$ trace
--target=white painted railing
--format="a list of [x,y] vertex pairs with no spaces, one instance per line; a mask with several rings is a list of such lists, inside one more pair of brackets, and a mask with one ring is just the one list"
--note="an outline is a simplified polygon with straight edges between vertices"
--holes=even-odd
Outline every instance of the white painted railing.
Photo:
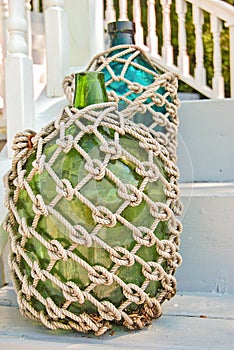
[[[136,43],[143,47],[148,46],[149,52],[159,65],[174,72],[179,73],[180,77],[183,81],[209,98],[224,98],[225,84],[223,76],[221,63],[222,59],[220,39],[222,27],[226,25],[229,29],[230,55],[230,80],[231,90],[230,95],[234,98],[234,7],[221,0],[148,0],[142,3],[142,7],[146,2],[147,8],[147,32],[145,36],[145,43],[142,39],[142,21],[140,1],[133,1],[133,9],[132,13],[127,13],[127,1],[119,1],[119,20],[127,20],[132,17],[136,24]],[[212,86],[208,86],[207,81],[207,74],[204,63],[204,47],[203,38],[204,10],[210,15],[210,22],[211,32],[213,36],[213,59],[214,75],[212,79]],[[195,67],[193,75],[190,70],[190,60],[194,59],[190,56],[187,48],[186,17],[188,4],[192,4],[192,16],[195,33]],[[171,8],[173,1],[175,4],[176,11],[178,18],[178,56],[174,60],[174,50],[171,40],[171,32],[176,30],[171,25]],[[156,11],[161,11],[162,20],[162,47],[159,46],[158,34],[156,20]],[[106,10],[106,21],[116,18],[116,14],[113,8],[113,1],[106,0],[106,9],[111,8],[111,18]],[[159,6],[159,2],[161,5],[161,10]]]
[[[46,53],[46,62],[38,62],[47,68],[46,79],[47,96],[56,97],[63,95],[61,84],[63,77],[73,69],[86,64],[93,55],[103,49],[104,42],[103,35],[103,28],[107,23],[117,19],[122,20],[133,19],[136,25],[136,43],[145,49],[162,68],[178,73],[183,81],[209,98],[224,98],[225,84],[222,72],[222,55],[220,41],[224,24],[229,28],[230,48],[230,75],[231,97],[234,97],[234,7],[220,0],[147,0],[143,2],[139,0],[132,0],[130,7],[128,0],[119,0],[118,5],[112,0],[42,0],[0,0],[0,97],[5,103],[5,108],[8,127],[8,139],[10,145],[13,134],[20,129],[31,126],[33,122],[33,112],[34,108],[33,89],[37,83],[33,79],[32,67],[35,68],[35,60],[39,55],[40,50]],[[204,62],[203,26],[204,20],[204,10],[210,15],[210,29],[213,39],[213,57],[214,75],[212,79],[212,86],[207,86],[207,74]],[[186,18],[187,11],[191,6],[195,37],[195,69],[191,72],[191,63],[193,59],[187,45]],[[178,53],[172,45],[172,35],[175,31],[170,22],[172,5],[174,6],[178,19]],[[33,22],[36,14],[41,14],[43,30],[38,34]],[[161,14],[162,20],[161,36],[159,37],[159,25],[157,21]],[[38,43],[43,41],[44,48],[39,43],[35,50],[34,43],[38,35]],[[146,7],[144,11],[147,17],[143,19],[143,3]],[[42,2],[44,14],[39,13]],[[3,119],[0,116],[0,126]],[[6,27],[7,18],[9,19]]]

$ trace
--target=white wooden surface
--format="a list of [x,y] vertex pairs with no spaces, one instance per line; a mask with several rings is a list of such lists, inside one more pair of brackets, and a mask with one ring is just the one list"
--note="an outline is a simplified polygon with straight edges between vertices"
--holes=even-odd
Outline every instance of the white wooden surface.
[[51,350],[64,349],[70,350],[73,349],[103,349],[107,350],[114,349],[147,349],[152,350],[171,349],[197,349],[210,349],[214,350],[219,349],[232,350],[234,347],[234,295],[203,294],[196,294],[192,295],[183,293],[179,293],[168,302],[163,303],[163,315],[158,319],[153,321],[152,325],[140,331],[129,332],[122,328],[114,327],[113,330],[100,337],[89,336],[74,332],[68,331],[50,331],[40,324],[22,317],[18,310],[14,293],[10,287],[4,287],[0,292],[0,346],[1,350],[10,349],[33,349],[38,350],[47,348]]
[[209,181],[213,182],[224,181],[234,181],[234,159],[233,155],[234,143],[234,120],[233,116],[234,106],[234,99],[228,99],[224,100],[212,100],[184,101],[179,110],[179,116],[180,122],[179,131],[178,166],[181,173],[180,182],[190,182],[194,181],[198,182]]

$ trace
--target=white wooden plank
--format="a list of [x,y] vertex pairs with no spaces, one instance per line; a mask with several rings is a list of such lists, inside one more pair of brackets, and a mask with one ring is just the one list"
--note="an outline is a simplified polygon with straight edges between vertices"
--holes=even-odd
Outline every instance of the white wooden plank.
[[[234,319],[234,294],[201,293],[182,293],[178,292],[170,301],[166,301],[163,305],[163,316],[185,316],[196,317],[205,316],[206,318],[225,319]],[[10,284],[0,288],[0,306],[18,307],[16,293],[14,287]]]
[[223,196],[188,196],[182,198],[185,209],[184,216],[182,220],[184,228],[181,237],[181,242],[180,253],[183,259],[183,263],[177,270],[176,275],[178,282],[178,289],[186,291],[195,291],[210,292],[215,291],[219,293],[234,293],[233,265],[234,249],[233,233],[234,223],[234,197],[229,195]]
[[179,130],[178,165],[181,173],[180,182],[190,182],[194,181],[198,182],[211,181],[209,182],[222,181],[234,181],[234,159],[233,155],[234,143],[233,130],[234,132],[234,120],[232,111],[234,110],[234,99],[228,99],[224,100],[212,100],[184,101],[181,105],[179,112],[180,125]]
[[[57,349],[115,349],[119,348],[126,349],[210,349],[222,349],[229,350],[233,349],[234,343],[233,296],[220,298],[216,297],[198,296],[177,296],[164,305],[164,314],[158,319],[153,322],[151,326],[141,331],[128,332],[121,328],[116,327],[105,335],[98,338],[82,335],[78,333],[67,331],[51,331],[33,321],[24,319],[19,313],[18,309],[14,307],[0,306],[0,343],[1,349],[13,349],[16,345],[18,349],[38,349],[44,349],[47,345],[50,350]],[[220,299],[223,304],[232,308],[232,316],[225,319],[216,317],[212,318],[208,317],[206,313],[210,310],[217,308]],[[187,309],[188,315],[180,314]],[[221,306],[219,312],[222,313],[224,308]],[[190,315],[193,310],[196,315]]]

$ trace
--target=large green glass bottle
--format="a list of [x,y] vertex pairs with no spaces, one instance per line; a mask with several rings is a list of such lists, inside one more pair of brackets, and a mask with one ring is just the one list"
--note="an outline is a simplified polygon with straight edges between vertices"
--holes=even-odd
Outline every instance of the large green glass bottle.
[[[110,256],[110,248],[119,247],[129,250],[135,249],[139,258],[149,262],[156,262],[159,256],[155,244],[150,247],[142,245],[139,249],[133,248],[138,245],[131,230],[131,225],[138,227],[146,226],[150,227],[155,220],[150,211],[146,201],[142,200],[139,205],[127,206],[121,213],[121,218],[130,223],[128,228],[120,220],[112,227],[103,226],[97,230],[94,237],[94,231],[97,226],[89,206],[76,195],[65,197],[57,197],[62,191],[53,179],[59,179],[70,188],[78,190],[80,196],[85,196],[95,208],[103,207],[114,213],[120,208],[124,201],[120,195],[113,178],[118,178],[124,184],[139,189],[142,185],[143,179],[133,161],[125,155],[117,159],[110,160],[107,167],[112,174],[112,178],[105,176],[100,179],[91,178],[87,181],[88,172],[86,160],[83,155],[84,151],[91,158],[103,163],[103,153],[99,137],[85,130],[83,135],[72,148],[61,151],[58,134],[43,145],[42,154],[45,159],[46,165],[43,171],[35,170],[36,150],[24,164],[25,172],[24,177],[28,182],[28,186],[21,189],[16,202],[16,206],[20,220],[26,220],[27,226],[38,233],[22,237],[20,227],[16,227],[15,238],[18,242],[24,240],[23,249],[28,253],[22,255],[19,261],[21,273],[42,297],[40,300],[35,292],[28,300],[38,313],[48,311],[43,301],[50,297],[58,307],[62,308],[66,303],[66,294],[61,288],[59,281],[70,286],[75,284],[83,293],[88,289],[92,296],[100,301],[108,301],[119,307],[126,299],[121,285],[115,282],[111,283],[97,283],[96,287],[91,287],[95,279],[80,261],[91,266],[100,266],[97,275],[102,267],[110,271],[115,268],[114,258]],[[77,109],[82,109],[89,105],[107,102],[107,97],[104,81],[104,74],[96,72],[83,72],[76,75],[76,89],[73,106]],[[154,202],[165,203],[167,198],[165,187],[165,181],[171,175],[166,171],[162,160],[154,156],[154,163],[158,170],[160,175],[157,181],[151,180],[145,187],[144,193]],[[123,265],[116,269],[115,274],[126,284],[132,283],[140,288],[146,279],[142,271],[142,265],[136,261],[131,267]],[[119,134],[119,143],[135,157],[144,164],[148,162],[147,154],[135,138]],[[67,310],[77,315],[85,312],[93,315],[98,314],[97,308],[92,301],[85,298],[83,302],[72,302],[67,306]],[[91,244],[75,244],[76,240],[72,241],[70,237],[71,228],[88,233],[87,237],[92,234]],[[54,208],[50,211],[35,220],[35,216],[38,212],[32,200],[34,196],[42,198],[46,206]],[[81,127],[79,119],[67,128],[65,132],[65,140],[76,139]],[[157,224],[154,233],[157,239],[168,239],[167,221],[163,220]],[[162,287],[161,281],[151,280],[145,291],[150,297],[156,297]],[[56,240],[55,248],[72,252],[73,258],[56,258],[56,254],[48,250],[48,245]],[[113,142],[115,131],[105,126],[99,126],[98,130],[106,142]],[[45,280],[38,278],[33,266],[38,266],[42,271],[47,271]],[[125,311],[131,312],[137,310],[142,306],[132,302],[127,307]],[[87,126],[92,124],[95,117],[94,112],[91,119],[86,121]],[[167,265],[166,261],[161,264],[167,272]],[[57,212],[57,216],[53,215],[53,210]],[[142,231],[142,239],[146,232]]]

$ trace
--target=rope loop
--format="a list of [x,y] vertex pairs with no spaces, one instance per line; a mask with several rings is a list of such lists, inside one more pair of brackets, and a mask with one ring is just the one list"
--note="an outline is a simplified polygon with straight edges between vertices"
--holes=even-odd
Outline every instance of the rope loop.
[[92,161],[91,160],[87,161],[87,163],[85,165],[85,169],[92,175],[94,180],[98,180],[98,181],[102,179],[105,175],[105,167],[100,160],[97,159]]
[[146,179],[150,182],[154,182],[158,180],[160,172],[159,171],[157,167],[154,163],[148,162],[141,162],[140,166],[137,166],[136,168],[136,172],[143,177],[148,178]]
[[152,230],[146,227],[140,226],[142,227],[137,227],[137,229],[133,231],[133,237],[135,240],[136,241],[143,246],[150,247],[154,245],[156,241],[156,238]]
[[75,192],[69,180],[65,179],[61,179],[61,180],[60,184],[56,186],[56,192],[64,197],[69,201],[71,201],[73,199],[74,193]]
[[135,260],[133,255],[126,249],[122,247],[114,247],[114,250],[111,251],[110,256],[111,260],[116,264],[117,264],[121,266],[125,266],[130,267],[134,265]]
[[79,304],[83,304],[85,300],[82,292],[78,286],[73,282],[71,281],[67,281],[65,285],[66,286],[66,290],[63,290],[63,294],[66,300],[68,300],[71,302],[78,302]]
[[159,263],[153,262],[147,262],[142,268],[142,272],[143,274],[148,280],[153,281],[161,281],[164,276],[165,272],[161,265]]
[[103,267],[98,265],[92,267],[92,272],[89,272],[88,276],[91,281],[97,284],[110,285],[113,283],[113,278],[111,273]]
[[127,201],[129,201],[129,205],[133,207],[136,206],[138,206],[142,201],[142,194],[140,190],[139,190],[134,186],[130,184],[125,184],[127,185],[119,185],[118,192],[119,197]]
[[115,320],[120,321],[122,317],[121,313],[113,304],[108,301],[103,301],[102,303],[102,307],[97,309],[101,317],[106,320],[110,321]]
[[33,207],[32,207],[35,214],[41,215],[44,216],[48,216],[49,214],[47,207],[44,202],[43,198],[41,194],[37,194],[35,197],[33,204]]
[[51,240],[48,249],[48,253],[53,261],[62,260],[66,261],[68,259],[66,250],[65,250],[60,242],[56,240]]
[[100,150],[105,153],[108,154],[110,154],[110,158],[111,160],[115,160],[120,158],[122,154],[122,149],[118,142],[112,141],[111,141],[104,145],[103,144],[100,146]]
[[105,207],[101,206],[97,206],[95,212],[92,212],[92,215],[95,222],[102,225],[109,227],[114,227],[116,224],[116,217],[110,210]]
[[136,304],[142,304],[144,303],[146,299],[146,295],[142,289],[136,285],[131,283],[132,284],[128,284],[123,290],[123,293],[128,300],[135,303]]

